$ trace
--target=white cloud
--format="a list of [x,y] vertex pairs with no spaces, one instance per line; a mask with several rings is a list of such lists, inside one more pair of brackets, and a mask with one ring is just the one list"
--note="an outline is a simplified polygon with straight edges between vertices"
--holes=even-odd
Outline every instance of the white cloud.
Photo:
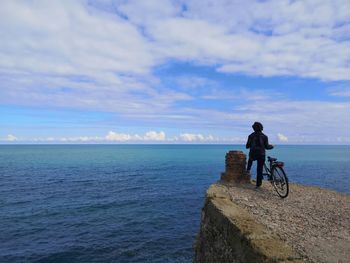
[[44,1],[30,2],[8,1],[1,4],[1,28],[3,35],[1,43],[1,67],[36,73],[75,74],[86,74],[94,76],[104,72],[146,73],[154,63],[153,57],[149,52],[149,48],[142,36],[135,27],[116,16],[93,9],[89,9],[87,5],[74,1],[50,2]]
[[[51,137],[23,138],[19,139],[12,135],[8,135],[6,139],[8,141],[34,142],[39,143],[111,143],[115,142],[120,143],[128,142],[133,143],[150,143],[154,142],[161,143],[192,142],[221,142],[232,141],[232,139],[228,139],[216,137],[208,135],[185,133],[171,137],[167,138],[165,132],[161,131],[150,131],[146,132],[142,135],[138,134],[118,133],[113,131],[109,131],[106,136],[88,136],[66,137]],[[237,141],[236,137],[233,141]]]
[[[88,3],[83,1],[62,1],[50,3],[46,1],[7,1],[3,3],[0,12],[0,30],[2,37],[0,44],[0,103],[21,105],[70,107],[115,112],[123,114],[141,115],[146,113],[156,115],[160,113],[179,115],[173,107],[176,102],[194,99],[184,92],[179,92],[160,86],[160,80],[154,76],[153,69],[169,59],[211,65],[224,72],[269,76],[289,75],[334,80],[350,79],[350,40],[340,36],[340,32],[347,32],[350,15],[347,11],[350,7],[349,1],[296,2],[282,1],[216,1],[214,6],[209,0],[173,1],[122,1]],[[181,80],[186,87],[213,85],[206,80],[198,78],[190,82]]]
[[280,133],[277,134],[277,135],[280,142],[288,142],[288,137]]
[[151,131],[147,132],[143,135],[134,134],[134,135],[122,133],[118,133],[111,131],[106,135],[105,139],[108,141],[117,141],[121,142],[130,141],[162,141],[166,140],[166,136],[164,132],[162,131],[158,132],[154,131]]
[[105,138],[108,141],[116,141],[123,142],[127,141],[134,142],[155,142],[153,141],[162,142],[182,142],[180,141],[187,142],[215,142],[226,141],[226,139],[220,139],[211,135],[207,135],[187,133],[182,133],[179,135],[167,138],[165,132],[161,131],[160,132],[152,131],[147,132],[143,135],[135,134],[134,135],[122,133],[117,133],[110,131]]
[[158,133],[154,131],[151,131],[147,132],[143,138],[145,139],[143,140],[150,141],[164,141],[166,138],[165,133],[162,131]]
[[264,132],[268,135],[276,134],[280,133],[284,135],[288,133],[288,143],[328,143],[332,142],[336,143],[335,138],[340,137],[344,138],[349,137],[350,123],[349,113],[350,111],[350,103],[346,102],[333,102],[309,100],[300,101],[283,98],[276,100],[268,98],[264,100],[250,101],[239,104],[233,105],[231,110],[203,109],[194,109],[188,108],[184,114],[193,118],[186,120],[181,120],[181,123],[190,123],[187,125],[202,127],[221,132],[229,132],[236,136],[245,138],[252,131],[251,126],[255,121],[259,121],[263,123],[264,127]]
[[66,1],[51,3],[45,1],[29,2],[9,1],[2,4],[0,12],[0,31],[2,36],[0,44],[0,103],[36,106],[50,106],[69,107],[135,114],[149,112],[163,111],[172,105],[174,101],[189,100],[187,95],[164,88],[160,91],[155,89],[160,81],[151,72],[154,66],[158,65],[158,56],[154,51],[154,46],[144,37],[139,28],[115,14],[96,9],[82,1],[76,2]]
[[205,136],[201,134],[183,133],[179,135],[179,140],[187,142],[211,142],[213,141],[218,140],[211,135]]
[[[267,76],[278,76],[282,75],[308,77],[312,77],[327,80],[350,80],[350,70],[348,66],[350,58],[350,51],[349,38],[344,37],[343,33],[349,30],[350,13],[346,11],[350,9],[350,2],[346,0],[312,1],[224,1],[216,1],[214,6],[211,0],[178,1],[171,9],[170,1],[159,1],[155,4],[147,5],[146,9],[136,1],[129,1],[125,3],[118,9],[123,13],[134,23],[143,27],[154,43],[158,56],[186,60],[218,66],[218,71]],[[147,14],[162,13],[156,17]],[[158,11],[164,6],[166,12]],[[182,10],[179,5],[187,6]]]
[[329,94],[332,96],[345,97],[350,97],[350,87],[334,87],[329,90]]
[[187,90],[193,91],[204,89],[208,87],[212,87],[213,86],[215,87],[219,84],[209,78],[199,77],[195,75],[185,75],[183,76],[178,76],[171,81],[175,81],[179,87],[179,88]]
[[[325,138],[324,135],[347,138],[350,122],[348,115],[350,107],[348,102],[332,102],[311,100],[298,101],[282,98],[271,100],[264,90],[255,92],[238,86],[232,93],[208,79],[192,76],[173,81],[182,87],[181,91],[165,87],[155,70],[169,62],[178,61],[211,66],[221,72],[266,76],[284,76],[309,77],[330,81],[335,80],[350,80],[350,40],[349,36],[350,4],[349,0],[301,1],[245,1],[205,0],[169,1],[165,0],[135,1],[115,0],[90,3],[83,1],[4,1],[0,10],[0,104],[74,108],[116,113],[125,119],[156,124],[160,123],[165,127],[180,125],[185,128],[204,129],[230,128],[242,136],[253,121],[261,119],[272,134],[287,133],[289,141],[312,140],[313,135]],[[80,142],[105,140],[110,141],[166,141],[170,139],[160,132],[152,132],[141,135],[111,132],[105,137],[72,137],[39,139],[46,141]],[[187,103],[196,99],[235,101],[229,109],[208,102],[205,108],[199,107],[199,103]],[[177,138],[186,141],[210,140],[209,136],[185,133]],[[329,91],[330,95],[349,97],[349,90],[345,87]],[[293,135],[288,132],[297,127],[299,135]]]
[[[212,65],[220,71],[254,75],[271,76],[287,75],[291,76],[312,77],[328,80],[350,80],[350,43],[343,35],[348,29],[350,1],[300,1],[296,2],[284,1],[216,1],[214,6],[210,0],[172,1],[124,1],[115,1],[109,6],[106,1],[93,4],[82,1],[62,1],[51,3],[44,1],[31,2],[7,1],[3,3],[0,12],[2,40],[0,44],[0,71],[3,76],[1,89],[3,94],[2,101],[6,102],[29,103],[25,101],[40,104],[49,100],[55,105],[108,109],[119,112],[128,109],[132,111],[141,112],[149,107],[134,92],[148,95],[156,101],[162,101],[162,97],[158,97],[154,87],[158,80],[151,74],[154,67],[172,59]],[[169,108],[172,102],[183,99],[183,95],[161,103],[161,107]],[[133,102],[128,105],[116,106],[121,99]],[[69,87],[71,92],[61,93],[61,87]],[[22,93],[30,97],[30,101],[18,96]]]
[[[153,131],[147,132],[143,135],[136,134],[118,133],[112,131],[108,132],[106,136],[88,136],[66,137],[39,137],[35,138],[25,137],[18,138],[12,135],[8,135],[3,141],[8,142],[35,143],[64,143],[72,144],[107,143],[169,143],[173,144],[182,143],[208,143],[225,144],[229,143],[238,144],[245,144],[245,143],[250,132],[247,123],[245,123],[246,126],[240,136],[229,137],[220,135],[206,135],[199,133],[181,133],[178,135],[167,137],[164,132],[155,132]],[[348,144],[350,141],[349,135],[345,133],[336,133],[331,135],[324,133],[322,138],[316,136],[310,131],[306,130],[305,132],[294,132],[291,136],[287,136],[281,133],[277,133],[277,138],[279,142],[300,144],[307,143],[326,144],[343,143]],[[273,137],[269,136],[274,133],[274,127],[268,122],[264,122],[266,129],[265,134],[268,135],[272,144],[276,143]]]
[[350,137],[337,137],[336,140],[338,143],[343,143],[347,144],[350,143]]
[[[240,101],[264,101],[270,99],[271,99],[271,95],[268,95],[265,90],[251,90],[244,88],[236,88],[232,91],[215,88],[210,90],[205,90],[201,96],[201,98],[209,100],[219,100]],[[274,92],[274,99],[278,98],[281,94],[278,92]]]
[[[79,137],[64,137],[56,139],[57,141],[66,142],[100,142],[104,139],[103,138],[96,136],[81,136]],[[53,140],[55,140],[54,137]]]
[[111,141],[127,141],[131,140],[133,136],[128,134],[120,133],[116,133],[112,131],[110,131],[106,136],[106,140]]
[[79,136],[77,137],[53,137],[33,138],[23,138],[20,140],[26,142],[30,141],[29,142],[46,143],[46,142],[51,143],[55,142],[60,143],[58,142],[65,143],[76,143],[95,142],[101,142],[105,139],[104,138],[96,136]]
[[12,142],[17,141],[18,141],[18,138],[15,136],[11,134],[9,134],[8,136],[7,134],[6,141]]

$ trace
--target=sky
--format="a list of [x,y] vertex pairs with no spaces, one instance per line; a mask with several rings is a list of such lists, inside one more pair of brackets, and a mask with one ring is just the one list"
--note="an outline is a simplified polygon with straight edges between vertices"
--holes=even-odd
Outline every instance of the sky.
[[252,131],[251,125],[256,121],[263,122],[265,132],[273,144],[350,144],[350,0],[261,1],[243,0],[163,0],[33,1],[2,0],[0,12],[0,143],[223,143],[242,144]]

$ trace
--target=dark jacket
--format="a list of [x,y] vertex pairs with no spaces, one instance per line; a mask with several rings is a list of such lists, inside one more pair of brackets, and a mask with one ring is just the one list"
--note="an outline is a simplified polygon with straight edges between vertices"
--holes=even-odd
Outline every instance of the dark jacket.
[[273,146],[269,144],[267,136],[261,132],[254,132],[248,136],[248,139],[246,144],[246,148],[250,150],[249,155],[249,159],[256,160],[259,158],[265,157],[265,150],[271,149],[274,147]]

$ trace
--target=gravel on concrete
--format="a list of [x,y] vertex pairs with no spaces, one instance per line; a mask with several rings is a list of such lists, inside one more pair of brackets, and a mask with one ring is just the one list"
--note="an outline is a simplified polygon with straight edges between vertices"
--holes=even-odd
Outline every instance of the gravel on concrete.
[[290,184],[290,192],[288,197],[284,199],[279,197],[269,182],[264,182],[261,188],[257,190],[254,189],[255,184],[238,184],[223,182],[219,183],[226,186],[232,201],[236,204],[248,210],[255,219],[276,234],[289,245],[306,260],[319,263],[325,262],[336,263],[350,263],[350,196],[345,194],[320,188],[295,184]]

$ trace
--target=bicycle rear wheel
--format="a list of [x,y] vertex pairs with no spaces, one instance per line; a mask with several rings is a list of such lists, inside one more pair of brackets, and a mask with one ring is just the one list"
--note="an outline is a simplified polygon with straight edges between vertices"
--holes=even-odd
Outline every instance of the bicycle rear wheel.
[[282,167],[274,166],[272,170],[272,183],[276,191],[281,198],[283,198],[287,197],[289,192],[289,188],[288,179]]

